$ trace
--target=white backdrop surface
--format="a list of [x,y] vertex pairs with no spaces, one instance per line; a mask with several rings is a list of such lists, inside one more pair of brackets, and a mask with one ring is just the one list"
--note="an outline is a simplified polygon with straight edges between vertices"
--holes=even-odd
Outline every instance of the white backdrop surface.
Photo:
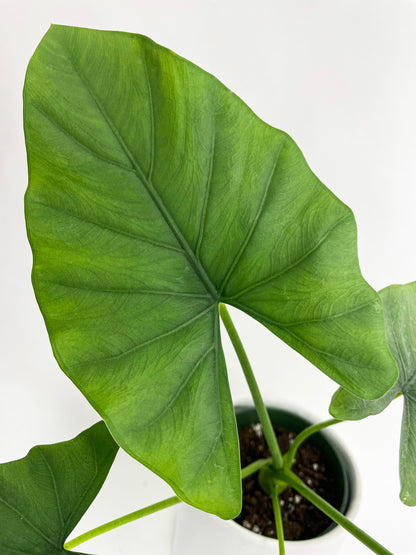
[[[100,418],[58,367],[52,355],[44,325],[30,285],[31,255],[24,228],[23,197],[28,180],[22,126],[22,92],[25,70],[31,54],[51,23],[144,33],[217,76],[267,122],[289,133],[301,148],[311,168],[326,185],[355,211],[358,227],[360,264],[365,278],[375,289],[416,279],[416,257],[414,252],[416,183],[416,1],[405,0],[280,0],[251,2],[240,0],[67,1],[53,0],[0,0],[0,285],[1,307],[0,322],[1,376],[0,399],[0,463],[22,457],[35,444],[56,442],[71,438]],[[399,501],[398,455],[401,403],[399,399],[381,415],[362,422],[340,424],[336,432],[359,465],[362,484],[362,503],[355,522],[397,555],[413,555],[416,551],[416,509],[403,506]],[[324,419],[335,384],[272,335],[243,314],[232,311],[263,391],[270,402],[298,405],[318,419]],[[126,455],[119,454],[104,488],[76,530],[77,534],[101,523],[171,495],[170,487]],[[174,508],[85,543],[81,548],[85,553],[167,555],[170,551]],[[233,397],[236,401],[249,396],[237,361],[224,337]],[[340,555],[363,555],[369,551],[350,537],[339,551]]]

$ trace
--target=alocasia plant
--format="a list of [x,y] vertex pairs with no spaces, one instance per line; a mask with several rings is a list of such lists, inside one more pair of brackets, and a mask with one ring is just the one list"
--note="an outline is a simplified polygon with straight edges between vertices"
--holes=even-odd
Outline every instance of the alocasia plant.
[[[273,461],[262,461],[279,480],[294,481],[284,463],[248,361],[224,304],[243,310],[289,344],[352,394],[371,401],[387,393],[397,378],[397,366],[387,346],[381,300],[360,274],[356,249],[356,226],[352,212],[315,177],[291,137],[261,121],[245,104],[214,77],[143,36],[52,25],[29,63],[24,90],[24,117],[30,182],[25,201],[27,227],[34,258],[33,284],[58,363],[103,418],[117,444],[167,481],[181,500],[227,519],[237,515],[241,506],[241,476],[236,426],[219,331],[220,314],[239,356],[273,455]],[[330,515],[377,552],[388,553],[340,515]],[[279,530],[280,550],[285,550]]]
[[351,392],[367,398],[377,398],[393,385],[398,373],[386,345],[380,300],[360,275],[356,252],[356,230],[353,215],[311,172],[294,142],[285,134],[261,122],[248,107],[212,76],[140,35],[52,26],[29,63],[24,91],[25,123],[30,181],[25,204],[29,239],[34,253],[33,283],[58,362],[104,419],[119,445],[169,482],[181,498],[200,508],[229,519],[239,513],[241,496],[236,428],[219,333],[218,302],[226,302],[251,314]]

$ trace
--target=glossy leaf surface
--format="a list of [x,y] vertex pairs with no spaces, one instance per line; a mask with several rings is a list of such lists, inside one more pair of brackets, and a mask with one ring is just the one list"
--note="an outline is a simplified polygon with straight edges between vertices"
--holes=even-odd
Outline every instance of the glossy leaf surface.
[[110,469],[118,449],[103,422],[99,422],[70,441],[49,445],[36,446],[21,460],[0,464],[0,551],[3,555],[54,554],[74,553],[63,548],[68,536],[75,527],[98,493]]
[[416,505],[416,282],[405,285],[392,285],[379,292],[382,300],[385,314],[388,344],[399,366],[399,378],[395,385],[381,399],[370,401],[360,399],[341,388],[335,394],[331,402],[330,411],[335,417],[347,420],[358,420],[368,416],[377,414],[384,410],[397,395],[403,394],[403,414],[401,431],[400,454],[400,468],[401,490],[400,496],[403,502],[412,506]]
[[29,64],[24,93],[26,134],[30,180],[26,201],[28,234],[34,254],[33,283],[58,363],[103,417],[120,446],[170,483],[182,500],[228,519],[240,511],[241,491],[237,434],[219,331],[218,305],[221,300],[250,314],[343,386],[366,398],[380,397],[395,381],[398,371],[386,345],[382,312],[378,297],[362,278],[357,259],[354,215],[312,173],[295,143],[285,134],[264,123],[238,98],[211,75],[141,35],[53,26],[42,41]]

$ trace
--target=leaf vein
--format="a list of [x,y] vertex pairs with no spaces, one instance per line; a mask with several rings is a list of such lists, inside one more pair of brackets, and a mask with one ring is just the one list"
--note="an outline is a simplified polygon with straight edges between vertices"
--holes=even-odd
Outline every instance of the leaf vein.
[[209,199],[212,181],[215,147],[216,132],[215,127],[215,117],[213,117],[213,127],[211,143],[210,156],[210,161],[207,180],[205,188],[204,202],[200,219],[200,224],[195,255],[199,259],[205,227],[207,216],[208,203]]
[[62,509],[60,501],[56,482],[54,474],[49,462],[40,447],[39,452],[46,466],[51,477],[55,497],[56,501],[57,510],[59,518],[61,525],[61,539],[62,543],[65,538],[62,537],[63,533],[63,522]]
[[206,299],[211,299],[207,294],[203,294],[175,291],[169,291],[146,289],[133,289],[111,288],[102,288],[85,286],[78,284],[67,284],[51,280],[42,280],[43,282],[65,288],[74,289],[84,291],[102,293],[127,294],[161,295],[170,296],[184,297]]
[[77,503],[69,514],[64,525],[64,528],[68,535],[72,530],[67,531],[69,524],[73,518],[74,514],[76,514],[80,507],[83,503],[85,499],[88,495],[91,489],[94,485],[96,478],[97,478],[99,469],[97,460],[98,458],[95,444],[92,442],[91,446],[94,452],[94,473],[92,477],[88,482],[87,486],[85,487],[84,492]]
[[125,351],[118,354],[107,357],[104,357],[100,359],[91,360],[74,365],[72,369],[84,367],[90,364],[96,364],[100,363],[107,362],[118,359],[131,354],[140,349],[149,345],[159,340],[169,336],[186,327],[203,317],[206,314],[217,304],[213,303],[204,310],[195,316],[179,325],[169,331],[147,340]]
[[[395,327],[390,325],[391,335],[393,340],[396,348],[396,352],[399,358],[400,362],[400,366],[401,366],[398,380],[402,383],[402,388],[408,385],[411,380],[411,375],[408,379],[407,372],[407,368],[404,361],[401,348],[400,343],[397,336]],[[404,378],[403,380],[400,378]]]
[[223,302],[228,302],[239,297],[280,277],[294,268],[303,262],[321,246],[330,233],[340,225],[345,219],[349,218],[349,214],[346,214],[330,227],[308,251],[292,263],[270,276],[245,288],[231,296],[222,298]]
[[132,167],[126,166],[118,162],[107,157],[101,155],[93,149],[84,143],[75,138],[65,127],[42,108],[38,104],[32,103],[33,107],[43,115],[47,120],[64,134],[68,138],[73,142],[93,156],[97,159],[109,164],[113,165],[128,172],[135,173],[134,168]]
[[35,525],[22,513],[16,508],[10,504],[4,499],[0,496],[0,502],[2,503],[7,507],[18,515],[20,519],[25,521],[27,525],[31,528],[40,536],[51,545],[55,548],[59,547],[53,540],[46,535]]
[[186,253],[183,249],[175,247],[166,243],[157,241],[140,234],[134,234],[115,228],[103,223],[90,220],[79,214],[74,213],[67,210],[63,210],[62,208],[51,205],[38,200],[31,200],[31,202],[49,209],[63,214],[71,218],[77,219],[82,222],[91,225],[98,227],[101,229],[136,240],[140,241],[162,248],[174,251],[183,255]]
[[155,425],[168,411],[178,398],[183,391],[190,380],[205,359],[214,348],[214,345],[211,345],[209,349],[202,355],[191,369],[187,376],[181,383],[177,389],[172,396],[168,403],[164,406],[162,410],[149,424],[145,424],[137,427],[136,429],[149,428]]
[[219,295],[221,295],[235,268],[238,264],[252,237],[264,208],[266,199],[276,170],[281,151],[283,146],[283,141],[279,148],[271,171],[265,186],[260,204],[259,205],[255,216],[243,242],[239,250],[233,260],[219,288]]
[[152,178],[154,164],[155,148],[155,123],[153,101],[152,92],[148,70],[146,57],[144,48],[142,50],[142,54],[146,80],[148,91],[149,102],[150,114],[150,134],[151,154],[151,158],[149,171],[147,177],[148,181],[151,182]]
[[250,310],[252,314],[256,314],[257,317],[267,322],[271,325],[275,325],[286,329],[287,328],[305,324],[317,323],[339,318],[353,313],[358,311],[370,305],[375,301],[371,300],[352,308],[351,309],[317,318],[306,319],[287,323],[268,318],[262,314],[249,308],[243,303],[234,302],[230,302],[229,304],[244,311]]
[[[215,438],[212,446],[209,453],[204,462],[198,469],[198,474],[193,478],[192,483],[201,475],[202,471],[207,465],[210,460],[211,460],[220,439],[223,435],[223,420],[224,419],[220,418],[220,428],[218,433]],[[214,317],[214,340],[215,360],[218,366],[219,336],[220,338],[219,324],[219,320],[218,307],[217,305]],[[217,387],[217,399],[221,399],[221,393],[218,378],[218,372],[219,371],[215,372],[215,376]]]

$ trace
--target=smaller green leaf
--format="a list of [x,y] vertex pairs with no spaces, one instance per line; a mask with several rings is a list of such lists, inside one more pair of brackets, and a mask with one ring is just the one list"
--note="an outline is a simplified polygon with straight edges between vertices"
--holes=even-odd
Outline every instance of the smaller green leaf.
[[98,493],[113,463],[118,447],[112,438],[103,422],[99,422],[70,441],[49,445],[36,446],[30,450],[27,456],[19,460],[0,465],[0,554],[5,555],[19,554],[24,555],[74,553],[63,548],[67,537],[77,524]]
[[416,281],[405,285],[392,285],[379,292],[381,298],[385,315],[387,340],[390,349],[399,366],[399,377],[395,385],[383,396],[379,399],[369,401],[361,399],[341,388],[334,394],[329,411],[336,418],[347,420],[357,420],[379,413],[387,407],[393,399],[402,393],[404,398],[400,448],[400,471],[401,489],[400,498],[406,505],[416,506],[416,309]]

